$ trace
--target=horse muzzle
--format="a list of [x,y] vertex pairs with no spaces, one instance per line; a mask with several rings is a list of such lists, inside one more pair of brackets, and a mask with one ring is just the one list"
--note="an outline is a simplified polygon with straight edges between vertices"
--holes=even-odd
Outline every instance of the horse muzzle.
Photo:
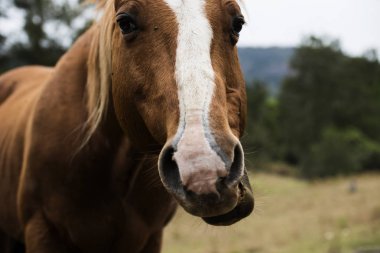
[[244,175],[238,185],[239,199],[236,206],[230,211],[224,214],[208,217],[202,217],[205,222],[211,225],[218,226],[226,226],[231,225],[246,217],[251,214],[254,208],[254,200],[252,191],[246,171]]
[[206,151],[201,148],[176,150],[171,145],[167,145],[161,152],[159,160],[159,169],[161,180],[166,188],[186,211],[193,215],[203,218],[208,224],[220,226],[226,225],[230,225],[249,215],[252,211],[254,207],[254,200],[248,177],[244,168],[244,157],[241,145],[237,143],[234,148],[232,161],[226,164],[217,154]]

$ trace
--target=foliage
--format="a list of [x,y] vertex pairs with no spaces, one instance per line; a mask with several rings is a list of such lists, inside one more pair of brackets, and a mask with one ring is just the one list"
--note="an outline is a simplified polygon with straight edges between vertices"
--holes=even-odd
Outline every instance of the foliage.
[[[344,133],[344,129],[353,128],[362,133],[371,141],[380,143],[380,118],[378,114],[380,110],[380,65],[377,59],[369,59],[365,57],[349,57],[340,50],[339,44],[335,41],[328,43],[313,37],[297,49],[291,63],[294,74],[285,79],[279,99],[279,108],[280,140],[285,151],[284,159],[292,163],[298,164],[302,161],[314,156],[322,156],[327,159],[327,155],[322,155],[322,149],[332,145],[327,138],[334,138],[342,143],[336,145],[334,152],[338,152],[339,146],[348,140],[332,134],[328,128],[333,127]],[[348,160],[353,157],[343,157],[345,152],[353,151],[340,149],[342,160],[346,159],[346,163],[353,162]],[[380,163],[376,162],[372,166],[380,168]],[[311,160],[317,163],[317,158]]]
[[265,83],[257,81],[252,84],[253,85],[247,87],[248,107],[248,125],[246,138],[243,139],[248,151],[248,157],[255,161],[255,163],[259,161],[272,160],[277,159],[277,150],[278,146],[276,142],[278,138],[277,134],[278,130],[277,118],[278,112],[278,105],[277,100],[270,96]]
[[305,157],[301,167],[303,175],[309,178],[335,176],[348,174],[360,171],[365,168],[370,168],[373,159],[379,160],[380,156],[380,144],[373,142],[356,129],[341,130],[334,128],[327,128],[322,132],[322,140],[312,145],[310,153]]
[[247,135],[245,142],[248,150],[255,152],[248,158],[256,162],[264,161],[282,161],[299,166],[301,174],[306,177],[323,177],[350,173],[367,169],[380,169],[379,145],[380,141],[380,119],[378,115],[380,111],[380,65],[376,57],[376,52],[368,51],[364,57],[351,57],[344,54],[341,50],[338,41],[325,41],[311,36],[296,51],[290,62],[291,73],[284,81],[278,98],[269,95],[266,83],[257,82],[247,87],[249,107]]
[[23,34],[26,35],[27,40],[23,39],[22,36],[18,36],[16,41],[9,41],[10,45],[7,45],[7,40],[5,35],[0,35],[0,72],[19,66],[29,64],[54,65],[58,59],[67,49],[77,35],[77,32],[89,23],[83,22],[82,26],[76,27],[73,24],[75,20],[83,10],[82,6],[75,4],[71,4],[67,1],[63,1],[59,2],[46,0],[14,0],[12,5],[8,6],[10,8],[16,8],[24,13],[24,17]]

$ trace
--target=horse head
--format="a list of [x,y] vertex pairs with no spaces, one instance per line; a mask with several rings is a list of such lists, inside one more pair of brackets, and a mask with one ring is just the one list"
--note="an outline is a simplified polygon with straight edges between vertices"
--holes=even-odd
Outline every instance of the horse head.
[[214,225],[230,225],[250,214],[254,205],[253,197],[244,165],[244,153],[239,139],[243,133],[246,115],[246,102],[245,85],[238,59],[236,44],[245,21],[238,4],[235,0],[116,0],[112,6],[115,29],[110,33],[112,39],[112,55],[111,59],[112,77],[112,100],[119,123],[134,144],[141,147],[158,143],[162,148],[158,162],[159,175],[164,186],[187,212],[203,218],[207,223]]

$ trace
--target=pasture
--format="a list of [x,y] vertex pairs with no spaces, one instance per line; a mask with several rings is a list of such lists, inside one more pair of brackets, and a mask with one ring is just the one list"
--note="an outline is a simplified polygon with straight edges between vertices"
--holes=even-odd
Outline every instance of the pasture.
[[[206,225],[199,219],[191,216],[179,209],[174,219],[169,225],[165,232],[163,252],[169,253],[273,253],[355,253],[359,249],[380,248],[380,174],[368,174],[309,183],[298,179],[266,174],[252,174],[250,176],[254,189],[256,204],[254,214],[234,226],[218,228]],[[352,180],[356,181],[357,190],[354,194],[349,191]]]

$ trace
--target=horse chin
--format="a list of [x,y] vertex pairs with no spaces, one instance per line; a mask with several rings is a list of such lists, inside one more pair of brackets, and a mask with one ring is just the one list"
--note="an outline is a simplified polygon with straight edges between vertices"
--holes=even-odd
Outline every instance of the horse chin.
[[218,226],[228,226],[233,224],[248,216],[253,210],[254,206],[254,199],[252,195],[252,192],[249,186],[247,187],[244,183],[240,183],[238,188],[240,193],[239,201],[235,208],[228,212],[224,214],[210,217],[201,217],[205,222],[211,225]]

